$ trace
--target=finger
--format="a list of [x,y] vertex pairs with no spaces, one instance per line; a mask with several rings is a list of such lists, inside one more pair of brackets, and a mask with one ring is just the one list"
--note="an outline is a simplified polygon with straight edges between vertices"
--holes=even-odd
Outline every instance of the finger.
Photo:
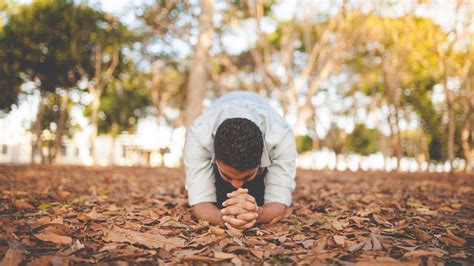
[[237,207],[243,209],[248,212],[256,212],[257,210],[257,205],[254,203],[248,202],[247,200],[243,199],[238,199],[234,198],[236,199],[231,199],[226,202],[224,206],[227,207]]
[[221,212],[225,215],[239,215],[247,212],[249,212],[244,209],[237,206],[231,206],[224,208]]
[[248,189],[244,188],[239,188],[236,190],[240,193],[248,193]]
[[228,223],[225,223],[226,228],[230,230],[230,231],[234,231],[241,232],[243,231],[239,229],[234,227]]
[[256,220],[255,220],[251,221],[251,222],[239,227],[238,229],[242,229],[245,230],[250,228],[254,226],[256,222]]
[[242,198],[252,203],[256,203],[256,201],[255,199],[252,195],[248,194],[244,193],[246,194],[240,194],[235,197],[238,198]]
[[236,196],[240,194],[244,194],[248,193],[248,189],[244,188],[246,189],[242,188],[238,188],[238,189],[229,193],[227,193],[228,198],[230,196]]
[[[230,198],[223,202],[223,206],[225,207],[234,205],[239,204],[243,204],[245,201],[250,203],[252,204],[256,204],[253,198],[253,197],[249,198],[239,197],[233,197],[235,198]],[[253,202],[252,200],[253,199]]]
[[248,213],[241,214],[236,216],[237,219],[242,220],[249,222],[253,220],[257,219],[258,215],[259,214],[255,213],[250,212]]
[[231,226],[235,227],[239,227],[244,225],[248,223],[249,221],[237,219],[231,216],[224,216],[223,218],[225,222],[229,223]]

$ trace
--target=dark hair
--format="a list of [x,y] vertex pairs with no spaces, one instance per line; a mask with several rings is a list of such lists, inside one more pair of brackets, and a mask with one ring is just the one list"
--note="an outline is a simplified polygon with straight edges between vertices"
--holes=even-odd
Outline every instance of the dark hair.
[[215,159],[221,161],[225,164],[234,168],[240,171],[244,171],[254,168],[260,164],[263,148],[263,140],[262,133],[257,125],[248,119],[242,118],[230,118],[232,119],[227,119],[220,124],[216,132],[214,141]]

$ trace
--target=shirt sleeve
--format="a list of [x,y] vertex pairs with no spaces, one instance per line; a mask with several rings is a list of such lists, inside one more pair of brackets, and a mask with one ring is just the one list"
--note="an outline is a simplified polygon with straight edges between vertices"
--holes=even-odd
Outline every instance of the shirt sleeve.
[[291,205],[292,199],[292,193],[294,190],[296,185],[295,181],[296,169],[296,159],[297,155],[294,136],[291,130],[289,130],[282,139],[270,152],[270,159],[272,162],[270,166],[267,167],[268,171],[265,180],[265,192],[264,201],[265,203],[276,202],[284,204],[288,207]]
[[212,154],[199,142],[191,128],[189,128],[187,134],[184,155],[185,177],[186,175],[185,187],[188,192],[188,200],[190,206],[203,202],[216,202],[215,181],[212,165]]

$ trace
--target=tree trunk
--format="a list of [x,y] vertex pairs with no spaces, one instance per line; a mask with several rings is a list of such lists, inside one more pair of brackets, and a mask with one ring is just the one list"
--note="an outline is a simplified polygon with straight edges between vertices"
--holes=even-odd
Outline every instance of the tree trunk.
[[300,128],[304,127],[309,119],[313,117],[314,118],[315,113],[313,109],[314,107],[311,105],[304,105],[298,110],[297,115],[297,117],[294,129],[294,132],[297,133],[299,129]]
[[465,162],[465,166],[464,171],[467,172],[471,172],[471,167],[472,153],[469,141],[469,137],[471,132],[471,122],[470,118],[471,116],[472,115],[468,114],[464,123],[461,129],[461,141],[464,158]]
[[447,75],[445,74],[443,83],[445,95],[446,95],[446,101],[448,116],[448,128],[447,151],[448,159],[450,166],[450,172],[454,171],[453,167],[453,163],[455,155],[454,152],[455,130],[455,116],[453,103],[453,99],[451,91],[448,89],[447,80]]
[[394,106],[395,110],[395,129],[396,127],[395,136],[395,154],[397,158],[397,172],[401,172],[401,169],[400,164],[402,156],[401,135],[399,124],[399,119],[400,121],[399,114],[399,106]]
[[41,162],[43,162],[44,158],[42,151],[42,143],[41,139],[42,131],[42,126],[44,115],[45,110],[45,106],[43,102],[46,93],[44,92],[40,92],[40,98],[37,115],[36,118],[34,127],[35,137],[32,148],[31,161],[32,164],[35,164],[35,153],[38,152],[41,156]]
[[53,162],[57,162],[60,161],[63,155],[62,152],[62,139],[66,128],[66,124],[69,116],[68,112],[69,102],[69,98],[68,91],[66,91],[66,94],[63,100],[64,102],[61,103],[59,113],[60,111],[60,118],[59,116],[57,131],[54,144],[54,154],[52,157]]
[[211,46],[214,30],[213,24],[214,8],[214,0],[202,0],[200,5],[201,7],[201,12],[199,18],[199,28],[200,32],[198,42],[195,49],[194,57],[190,66],[190,76],[187,87],[187,102],[185,112],[185,124],[187,128],[200,114],[203,108],[202,104],[206,89],[207,81],[207,69],[206,67],[209,55],[209,50]]
[[91,93],[93,97],[93,101],[91,107],[91,129],[90,142],[90,146],[92,162],[94,165],[96,162],[96,141],[98,133],[98,112],[100,104],[100,95],[97,89],[91,89]]

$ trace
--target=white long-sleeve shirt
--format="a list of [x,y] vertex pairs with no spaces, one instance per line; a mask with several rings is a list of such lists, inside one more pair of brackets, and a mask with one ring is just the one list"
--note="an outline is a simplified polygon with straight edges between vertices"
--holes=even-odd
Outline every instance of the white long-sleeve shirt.
[[238,91],[225,94],[216,101],[211,107],[195,120],[189,128],[187,134],[184,155],[184,162],[186,179],[185,186],[188,193],[189,202],[191,206],[203,202],[216,202],[215,177],[213,170],[214,156],[214,137],[218,127],[225,120],[231,118],[246,118],[255,123],[261,130],[264,140],[264,144],[260,167],[266,167],[268,171],[264,179],[265,188],[264,203],[277,202],[290,206],[292,199],[292,193],[295,187],[296,159],[297,155],[294,136],[288,123],[268,104],[264,98],[255,93]]

